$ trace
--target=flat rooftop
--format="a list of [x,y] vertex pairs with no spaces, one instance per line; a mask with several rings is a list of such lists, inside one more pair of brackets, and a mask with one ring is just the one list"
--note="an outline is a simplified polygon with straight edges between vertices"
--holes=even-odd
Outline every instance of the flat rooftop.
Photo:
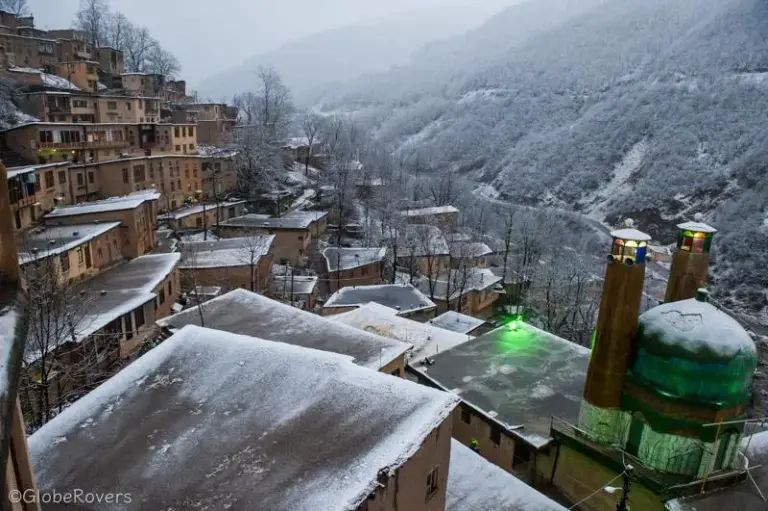
[[24,233],[17,238],[20,265],[39,260],[66,252],[86,243],[120,226],[122,222],[104,222],[87,224],[60,226],[39,227]]
[[66,167],[70,165],[70,162],[59,162],[55,163],[41,164],[20,166],[7,168],[7,175],[8,179],[14,178],[24,174],[41,170],[48,170],[61,167]]
[[374,302],[396,310],[399,314],[437,307],[422,291],[408,284],[384,284],[386,285],[356,286],[343,287],[332,295],[324,304],[324,308],[345,307],[358,307],[370,302]]
[[[493,271],[489,269],[470,268],[469,271],[455,270],[451,270],[450,276],[446,273],[437,277],[432,284],[434,289],[430,293],[430,281],[425,277],[415,279],[414,283],[422,292],[427,293],[436,298],[442,300],[458,298],[460,294],[465,294],[471,291],[481,291],[493,287],[498,287],[500,292],[503,291],[501,282],[502,278],[495,275]],[[400,273],[397,277],[398,281],[403,282],[411,280],[409,275]]]
[[[82,489],[93,493],[131,492],[137,509],[214,509],[334,510],[356,509],[377,486],[380,472],[392,474],[417,452],[428,435],[448,418],[459,400],[455,396],[354,365],[348,357],[189,325],[169,338],[53,419],[29,438],[29,451],[40,490]],[[123,502],[108,509],[123,509]]]
[[90,202],[86,202],[76,205],[60,207],[56,208],[44,217],[46,220],[64,217],[133,209],[138,207],[147,201],[158,200],[161,196],[160,192],[148,191],[143,191],[124,196],[112,197],[108,199]]
[[325,259],[327,268],[329,272],[343,271],[357,268],[381,262],[385,260],[387,252],[386,247],[360,248],[346,248],[328,247],[323,250],[323,255]]
[[260,259],[268,254],[273,244],[275,235],[255,235],[253,236],[213,240],[209,241],[185,242],[180,244],[181,259],[180,268],[185,269],[193,269],[250,266],[257,263]]
[[[72,312],[76,322],[74,334],[78,343],[120,317],[156,298],[154,290],[173,270],[179,262],[180,254],[172,253],[141,256],[119,265],[75,286],[72,293],[79,298],[77,309]],[[51,340],[43,338],[37,341],[30,332],[27,342],[25,358],[29,361],[34,361],[51,348],[39,345]]]
[[453,311],[447,311],[429,321],[430,324],[441,329],[447,330],[463,334],[468,334],[482,325],[487,321]]
[[399,316],[397,310],[372,302],[352,311],[328,317],[333,321],[337,321],[361,330],[401,341],[413,345],[409,361],[411,363],[436,355],[472,339],[470,336],[438,328],[429,324],[419,322]]
[[589,349],[523,323],[516,331],[502,327],[433,357],[434,365],[427,367],[418,364],[414,367],[446,389],[457,392],[463,400],[500,422],[535,446],[543,446],[548,442],[552,415],[577,424],[589,357]]
[[271,275],[271,292],[276,295],[309,295],[314,292],[318,282],[318,277],[314,276],[306,276],[294,275],[292,279],[290,275]]
[[[203,211],[214,211],[218,208],[216,203],[205,204],[198,204],[193,206],[179,209],[165,216],[177,220],[196,214],[203,213]],[[220,209],[238,205],[245,204],[246,200],[239,200],[235,201],[225,201],[219,202],[218,207]]]
[[[205,326],[233,333],[253,336],[350,356],[358,365],[379,369],[401,356],[409,349],[410,345],[395,340],[365,332],[356,329],[242,289],[237,289],[204,303],[202,307]],[[158,325],[172,329],[179,329],[189,324],[200,325],[200,312],[196,307],[157,321]]]
[[324,218],[328,213],[315,210],[310,212],[296,212],[280,217],[267,217],[261,214],[249,214],[227,220],[221,223],[221,225],[233,227],[255,228],[268,229],[308,229],[312,223]]
[[565,508],[494,464],[486,460],[458,441],[452,439],[447,489],[446,511],[567,511]]

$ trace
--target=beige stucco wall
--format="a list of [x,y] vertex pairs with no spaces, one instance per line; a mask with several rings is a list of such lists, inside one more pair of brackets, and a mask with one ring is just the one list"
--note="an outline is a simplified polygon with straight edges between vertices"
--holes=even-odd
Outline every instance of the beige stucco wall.
[[269,288],[271,274],[270,270],[272,260],[271,256],[261,257],[256,266],[254,278],[257,282],[258,290],[251,289],[252,278],[251,267],[247,262],[242,266],[214,268],[181,268],[181,283],[184,290],[188,292],[193,290],[195,286],[221,286],[223,293],[234,289],[241,288],[261,293],[266,292]]
[[331,294],[335,292],[340,288],[352,286],[364,286],[381,284],[383,280],[382,272],[383,268],[383,263],[375,263],[339,272],[328,272],[328,283]]
[[[374,499],[365,501],[358,509],[368,511],[444,511],[446,503],[446,490],[450,457],[451,435],[451,422],[449,418],[429,434],[418,451],[401,467],[397,470],[395,474],[384,481],[385,487],[376,490]],[[427,500],[426,495],[426,486],[428,475],[437,467],[438,477],[437,491]]]
[[274,263],[283,265],[286,261],[295,266],[305,266],[307,257],[307,251],[311,241],[310,229],[264,229],[253,227],[248,228],[222,225],[220,229],[221,236],[225,238],[229,238],[246,236],[254,234],[265,235],[275,235],[275,240],[273,245]]

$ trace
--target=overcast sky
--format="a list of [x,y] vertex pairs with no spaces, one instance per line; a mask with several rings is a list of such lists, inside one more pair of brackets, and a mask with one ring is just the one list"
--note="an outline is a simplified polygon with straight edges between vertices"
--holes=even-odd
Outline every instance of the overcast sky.
[[[446,5],[475,5],[483,9],[499,9],[515,0],[214,0],[107,0],[112,9],[122,11],[133,22],[147,27],[160,43],[181,60],[183,76],[192,84],[209,76],[220,70],[239,64],[253,55],[276,48],[284,43],[312,33],[360,21],[427,8],[434,8]],[[40,29],[66,28],[71,25],[80,0],[27,0]]]

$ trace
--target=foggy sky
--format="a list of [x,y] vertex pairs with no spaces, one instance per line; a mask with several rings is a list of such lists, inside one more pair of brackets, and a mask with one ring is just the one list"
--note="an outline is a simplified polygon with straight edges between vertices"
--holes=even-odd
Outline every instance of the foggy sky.
[[[309,34],[361,21],[428,8],[456,5],[474,5],[485,10],[499,10],[515,0],[217,0],[213,1],[195,0],[174,1],[166,0],[108,0],[112,9],[121,11],[133,22],[147,27],[163,46],[175,54],[182,64],[182,75],[191,85],[219,71],[239,64],[248,58]],[[70,27],[80,0],[28,0],[38,27],[45,29],[64,28]]]

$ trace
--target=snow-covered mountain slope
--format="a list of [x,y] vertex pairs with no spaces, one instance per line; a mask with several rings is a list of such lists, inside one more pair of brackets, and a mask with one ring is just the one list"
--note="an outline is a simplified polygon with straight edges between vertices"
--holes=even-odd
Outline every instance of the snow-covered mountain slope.
[[[324,99],[325,109],[349,111],[375,128],[378,138],[400,151],[429,151],[434,167],[464,173],[501,191],[503,198],[533,204],[557,202],[611,222],[629,215],[664,243],[673,240],[674,222],[701,212],[722,231],[717,238],[716,291],[758,311],[768,306],[768,241],[762,229],[768,202],[768,0],[645,0],[545,0],[531,1],[499,14],[478,31],[428,51],[446,56],[426,73],[417,64],[350,84]],[[547,12],[558,12],[552,22],[535,24],[532,17],[545,17]]]

